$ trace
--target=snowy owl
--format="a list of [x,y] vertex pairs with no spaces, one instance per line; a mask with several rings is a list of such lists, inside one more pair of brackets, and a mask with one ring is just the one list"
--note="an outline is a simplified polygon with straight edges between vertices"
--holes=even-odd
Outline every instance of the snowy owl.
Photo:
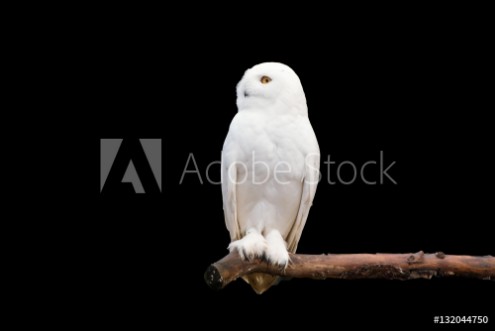
[[[299,78],[291,68],[281,63],[261,63],[247,70],[237,86],[237,102],[238,112],[232,121],[222,150],[222,193],[226,225],[231,237],[230,251],[238,251],[242,259],[264,258],[270,263],[285,268],[289,262],[289,252],[295,252],[313,200],[319,178],[319,169],[320,155],[317,139],[309,120],[305,95]],[[266,274],[251,274],[243,277],[259,295],[278,281],[278,277]]]

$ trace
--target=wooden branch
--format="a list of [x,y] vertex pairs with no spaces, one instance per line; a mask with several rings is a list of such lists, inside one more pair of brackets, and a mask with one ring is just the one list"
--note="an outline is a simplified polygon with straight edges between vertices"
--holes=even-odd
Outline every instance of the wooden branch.
[[403,254],[339,254],[317,255],[290,254],[290,263],[285,269],[274,266],[260,259],[252,261],[243,261],[237,252],[231,253],[222,259],[209,266],[204,275],[206,283],[213,289],[220,289],[238,278],[247,274],[258,272],[292,278],[325,279],[329,278],[340,279],[392,279],[405,280],[422,278],[430,279],[434,276],[439,277],[448,277],[452,276],[474,278],[495,281],[495,258],[491,256],[474,256],[446,255],[440,252],[433,254],[425,254],[421,251],[417,253]]

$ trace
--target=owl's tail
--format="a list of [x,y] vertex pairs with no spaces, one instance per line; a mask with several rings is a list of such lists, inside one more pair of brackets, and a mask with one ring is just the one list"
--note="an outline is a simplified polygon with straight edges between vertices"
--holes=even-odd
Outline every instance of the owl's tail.
[[257,294],[262,294],[272,286],[277,285],[280,280],[280,277],[267,274],[259,273],[253,273],[242,277],[253,289]]

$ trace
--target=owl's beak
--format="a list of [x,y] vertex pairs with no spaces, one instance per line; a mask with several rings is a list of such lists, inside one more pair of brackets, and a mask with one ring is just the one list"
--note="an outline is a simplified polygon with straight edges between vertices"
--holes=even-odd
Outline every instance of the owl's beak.
[[249,97],[249,93],[246,91],[244,91],[244,97]]

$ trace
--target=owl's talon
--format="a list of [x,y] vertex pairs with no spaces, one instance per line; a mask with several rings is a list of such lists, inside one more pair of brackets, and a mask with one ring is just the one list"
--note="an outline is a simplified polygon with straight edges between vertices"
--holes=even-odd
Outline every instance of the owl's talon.
[[267,248],[267,243],[265,239],[262,235],[257,232],[251,231],[253,232],[249,232],[241,239],[230,243],[228,248],[230,252],[237,251],[240,255],[243,260],[251,261],[258,258],[263,258],[264,255]]
[[278,230],[272,230],[266,237],[268,248],[266,252],[266,256],[269,263],[273,264],[285,269],[289,262],[289,255],[286,247],[286,243],[281,235]]

